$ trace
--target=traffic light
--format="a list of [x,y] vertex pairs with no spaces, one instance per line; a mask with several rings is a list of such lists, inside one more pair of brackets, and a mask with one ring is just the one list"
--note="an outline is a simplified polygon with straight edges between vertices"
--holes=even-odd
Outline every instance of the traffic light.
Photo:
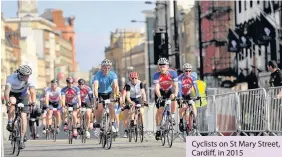
[[164,57],[168,59],[169,55],[168,54],[168,44],[167,40],[168,38],[168,34],[166,33],[155,33],[154,36],[154,64],[157,65],[158,59],[162,57]]

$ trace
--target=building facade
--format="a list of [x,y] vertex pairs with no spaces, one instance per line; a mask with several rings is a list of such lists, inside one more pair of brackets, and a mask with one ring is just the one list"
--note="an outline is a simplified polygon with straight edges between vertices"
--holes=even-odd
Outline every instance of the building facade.
[[62,37],[66,40],[70,41],[72,45],[72,71],[75,72],[76,70],[76,59],[75,42],[75,38],[74,25],[75,17],[71,16],[72,17],[64,17],[63,15],[63,11],[59,9],[46,9],[42,15],[40,16],[54,23],[57,26],[53,29],[60,32]]

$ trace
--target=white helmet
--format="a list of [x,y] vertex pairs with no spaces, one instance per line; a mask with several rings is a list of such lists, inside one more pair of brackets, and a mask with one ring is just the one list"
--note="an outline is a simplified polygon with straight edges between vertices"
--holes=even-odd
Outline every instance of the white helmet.
[[27,65],[21,65],[18,70],[18,73],[22,75],[31,75],[32,73],[32,69]]
[[107,65],[112,66],[112,62],[110,60],[106,59],[105,59],[101,62],[101,66],[109,66]]
[[182,68],[185,69],[192,69],[193,68],[191,64],[187,63],[183,64]]
[[164,58],[160,58],[158,61],[158,65],[162,64],[169,65],[169,63],[168,59]]

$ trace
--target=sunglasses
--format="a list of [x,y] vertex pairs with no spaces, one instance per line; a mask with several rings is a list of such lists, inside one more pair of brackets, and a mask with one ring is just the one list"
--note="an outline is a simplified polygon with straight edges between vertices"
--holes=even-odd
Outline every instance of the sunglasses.
[[131,78],[132,80],[137,79],[139,78]]
[[191,72],[191,70],[185,70],[185,72]]
[[167,64],[165,64],[159,64],[159,66],[163,66]]
[[85,85],[83,84],[78,84],[81,85]]

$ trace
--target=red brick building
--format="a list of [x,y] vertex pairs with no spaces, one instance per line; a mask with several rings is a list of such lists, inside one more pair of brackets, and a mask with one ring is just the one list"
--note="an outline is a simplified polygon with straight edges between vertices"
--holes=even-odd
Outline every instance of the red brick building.
[[213,75],[213,77],[216,73],[228,70],[234,66],[234,54],[230,53],[227,48],[227,43],[228,29],[234,27],[235,24],[234,19],[234,1],[200,1],[201,10],[202,26],[202,39],[203,43],[204,61],[203,60],[204,66],[204,73],[206,76]]
[[68,17],[64,17],[63,15],[63,11],[59,9],[46,9],[42,15],[40,16],[52,22],[57,25],[56,26],[55,31],[56,31],[60,32],[63,38],[70,41],[72,44],[72,71],[75,72],[76,70],[76,57],[75,44],[75,40],[74,23],[75,17],[72,16]]

